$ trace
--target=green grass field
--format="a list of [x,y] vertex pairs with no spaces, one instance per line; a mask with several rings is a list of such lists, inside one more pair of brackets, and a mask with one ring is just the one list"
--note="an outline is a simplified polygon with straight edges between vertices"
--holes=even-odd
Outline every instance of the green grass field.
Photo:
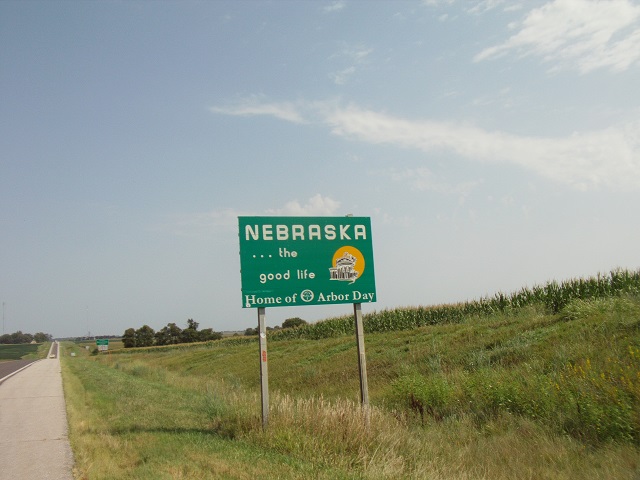
[[269,342],[270,416],[267,431],[261,430],[258,347],[256,338],[234,338],[205,344],[115,351],[110,355],[94,356],[72,344],[64,344],[64,352],[77,351],[78,357],[63,356],[63,375],[78,478],[176,479],[180,478],[385,479],[637,479],[640,475],[640,296],[629,291],[566,299],[559,309],[542,302],[529,302],[521,306],[452,315],[440,323],[407,329],[407,309],[397,310],[398,331],[392,328],[394,311],[385,312],[386,330],[365,335],[371,408],[365,413],[358,404],[359,386],[355,339],[349,334],[312,339],[298,333]]
[[[42,353],[44,344],[28,344],[8,345],[0,344],[0,361],[18,360],[22,359],[43,358],[46,354],[46,352]],[[47,349],[50,343],[46,343]]]

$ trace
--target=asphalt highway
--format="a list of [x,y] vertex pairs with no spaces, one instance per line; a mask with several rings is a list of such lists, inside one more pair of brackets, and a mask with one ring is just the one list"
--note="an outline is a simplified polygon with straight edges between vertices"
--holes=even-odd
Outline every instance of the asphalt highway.
[[16,371],[34,362],[36,360],[13,360],[15,361],[0,362],[0,383],[7,377]]
[[[66,412],[59,359],[56,354],[54,358],[48,358],[30,363],[27,367],[8,377],[0,370],[0,480],[72,480],[73,457],[68,438]],[[16,362],[0,363],[0,368],[8,370],[17,366],[5,367]]]

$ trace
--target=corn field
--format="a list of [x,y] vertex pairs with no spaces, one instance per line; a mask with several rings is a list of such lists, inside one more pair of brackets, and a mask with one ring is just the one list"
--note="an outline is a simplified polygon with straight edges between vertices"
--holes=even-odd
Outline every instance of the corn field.
[[[523,308],[533,306],[542,306],[552,314],[558,314],[566,305],[575,300],[592,300],[625,295],[640,295],[640,269],[634,271],[619,269],[606,274],[599,274],[595,277],[574,279],[561,282],[552,281],[543,286],[524,288],[510,294],[499,292],[492,296],[456,304],[410,307],[383,310],[363,315],[363,320],[365,333],[376,333],[414,329],[426,326],[451,323],[459,323],[467,319],[476,317],[480,318],[502,313],[515,312]],[[273,331],[269,333],[269,339],[273,341],[295,339],[304,339],[315,340],[350,335],[354,333],[353,315],[346,315],[303,326]],[[208,342],[204,344],[211,349],[220,346],[228,347],[253,343],[257,341],[255,336],[248,337],[236,337]],[[186,350],[204,345],[198,344],[155,347],[146,347],[145,350]]]
[[[476,317],[485,317],[501,313],[506,313],[531,306],[542,306],[552,314],[557,314],[570,302],[576,300],[590,300],[625,295],[640,295],[640,269],[634,271],[618,269],[606,274],[599,274],[595,277],[574,279],[561,282],[552,281],[543,286],[535,286],[531,288],[523,288],[516,292],[509,294],[498,292],[494,296],[457,304],[400,308],[370,313],[363,316],[365,333],[375,333],[413,329],[426,326],[448,323],[458,323],[466,319]],[[299,338],[310,339],[320,339],[353,334],[353,316],[347,315],[296,328],[277,331],[270,334],[270,339],[275,341]]]

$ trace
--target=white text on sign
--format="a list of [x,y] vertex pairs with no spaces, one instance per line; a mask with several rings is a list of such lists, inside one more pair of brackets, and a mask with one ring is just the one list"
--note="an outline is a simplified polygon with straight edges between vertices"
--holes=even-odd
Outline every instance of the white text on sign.
[[322,227],[316,224],[312,224],[307,226],[295,224],[290,226],[285,225],[262,224],[264,225],[245,225],[245,241],[258,240],[277,241],[302,240],[367,240],[366,225],[355,224],[357,225],[326,225]]
[[[320,292],[317,297],[318,303],[333,303],[337,301],[358,303],[363,302],[373,302],[375,298],[375,292],[366,292],[355,291],[348,293]],[[289,304],[295,303],[297,299],[297,293],[287,296],[257,296],[254,294],[244,296],[245,304],[247,308],[254,306],[283,306]]]

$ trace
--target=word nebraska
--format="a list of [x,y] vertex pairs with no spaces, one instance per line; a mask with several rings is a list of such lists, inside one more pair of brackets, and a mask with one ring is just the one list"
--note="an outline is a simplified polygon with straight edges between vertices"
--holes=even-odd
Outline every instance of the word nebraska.
[[367,240],[367,231],[365,225],[359,224],[334,225],[330,224],[323,226],[315,224],[306,225],[296,224],[291,225],[271,224],[265,224],[261,225],[245,225],[245,240],[248,241],[261,239],[266,241],[311,240]]

